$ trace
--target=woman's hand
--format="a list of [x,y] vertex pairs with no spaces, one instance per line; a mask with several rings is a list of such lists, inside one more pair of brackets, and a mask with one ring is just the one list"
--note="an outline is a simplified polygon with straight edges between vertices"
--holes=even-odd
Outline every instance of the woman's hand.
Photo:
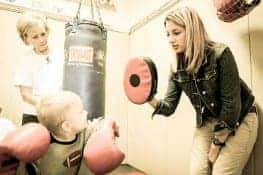
[[154,97],[149,101],[147,102],[154,108],[156,108],[158,103],[158,100]]
[[[208,156],[209,161],[213,164],[216,161],[222,147],[223,146],[217,145],[215,145],[214,142],[212,143],[211,144]],[[214,138],[215,136],[215,139],[219,141],[221,143],[225,143],[228,137],[231,132],[230,130],[224,129],[224,130],[216,132]]]
[[23,101],[24,101],[35,106],[38,104],[41,98],[39,96],[33,95],[33,89],[31,87],[19,86],[21,96],[22,96]]

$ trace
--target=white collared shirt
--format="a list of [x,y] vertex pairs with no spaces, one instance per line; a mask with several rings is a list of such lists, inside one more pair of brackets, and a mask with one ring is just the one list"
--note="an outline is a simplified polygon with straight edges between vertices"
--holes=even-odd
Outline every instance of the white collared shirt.
[[[47,94],[56,92],[62,88],[63,70],[63,64],[64,58],[63,51],[59,50],[51,50],[48,55],[40,55],[36,54],[33,50],[29,50],[24,56],[22,62],[15,75],[14,86],[22,86],[31,87],[33,91],[33,95],[42,97]],[[25,102],[24,113],[27,114],[36,115],[36,110],[34,106]]]

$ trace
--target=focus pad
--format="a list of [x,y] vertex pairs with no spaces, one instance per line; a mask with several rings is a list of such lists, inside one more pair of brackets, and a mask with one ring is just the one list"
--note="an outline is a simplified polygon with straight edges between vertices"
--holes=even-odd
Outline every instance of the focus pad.
[[139,58],[134,58],[130,60],[126,66],[124,77],[124,88],[126,95],[130,101],[136,104],[142,104],[152,99],[152,97],[156,94],[158,78],[157,74],[157,70],[154,63],[153,62],[150,58],[142,57],[137,57]]

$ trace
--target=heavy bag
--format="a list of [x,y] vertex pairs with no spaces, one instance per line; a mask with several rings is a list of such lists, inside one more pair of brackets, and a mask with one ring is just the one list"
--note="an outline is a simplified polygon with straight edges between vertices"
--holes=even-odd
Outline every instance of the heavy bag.
[[97,118],[104,115],[105,107],[105,66],[106,44],[106,31],[103,26],[98,23],[94,21],[83,20],[77,23],[67,23],[65,27],[65,43],[64,47],[65,51],[65,56],[63,84],[63,89],[72,91],[79,95],[83,101],[84,107],[88,112],[87,118],[90,119]]
[[227,22],[231,22],[237,19],[246,15],[260,3],[260,0],[214,0],[214,3],[217,10],[217,15],[220,20]]
[[142,104],[152,99],[155,94],[156,94],[157,90],[158,77],[157,72],[156,66],[150,58],[142,57],[137,57],[139,58],[134,58],[129,61],[125,69],[123,85],[124,85],[124,90],[126,95],[130,101],[136,104]]

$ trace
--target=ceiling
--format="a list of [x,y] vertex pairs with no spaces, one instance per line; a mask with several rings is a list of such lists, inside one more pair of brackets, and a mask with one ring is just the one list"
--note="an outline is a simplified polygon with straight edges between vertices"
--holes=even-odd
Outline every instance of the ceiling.
[[[103,22],[107,28],[117,31],[127,33],[131,33],[131,28],[133,32],[147,23],[154,18],[162,13],[173,5],[179,0],[125,0],[82,0],[82,5],[80,11],[80,18],[90,19],[98,20],[100,16]],[[67,21],[71,20],[77,13],[79,5],[79,0],[16,0],[0,0],[0,9],[21,12],[28,10],[38,11],[44,14],[53,19]],[[100,10],[96,9],[96,3]]]
[[81,1],[82,4],[88,6],[92,6],[90,5],[96,6],[96,5],[101,9],[112,11],[116,11],[116,5],[117,1],[115,0],[66,0],[64,1],[69,1],[73,2],[78,3]]

